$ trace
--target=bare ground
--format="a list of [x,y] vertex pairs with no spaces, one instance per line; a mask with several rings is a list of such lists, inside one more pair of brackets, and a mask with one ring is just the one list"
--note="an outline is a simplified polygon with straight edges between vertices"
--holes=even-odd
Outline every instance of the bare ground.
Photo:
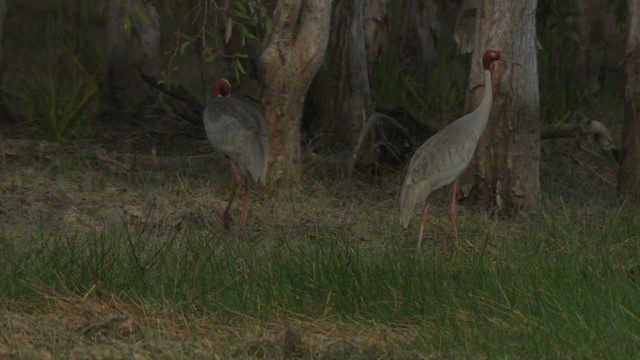
[[144,305],[133,306],[115,300],[105,303],[88,302],[81,299],[51,298],[49,307],[25,313],[23,306],[20,312],[0,311],[0,359],[48,359],[59,358],[82,359],[228,359],[260,358],[265,359],[290,358],[338,359],[375,359],[390,358],[395,343],[409,334],[410,328],[395,329],[382,325],[355,325],[322,319],[289,319],[281,323],[262,323],[249,319],[241,324],[218,323],[214,317],[187,318],[170,310],[154,310]]

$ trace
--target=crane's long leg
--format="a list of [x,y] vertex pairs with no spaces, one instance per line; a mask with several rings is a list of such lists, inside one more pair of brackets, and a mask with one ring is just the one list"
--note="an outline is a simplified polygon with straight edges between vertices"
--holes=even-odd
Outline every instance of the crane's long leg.
[[423,236],[424,228],[426,221],[427,217],[427,213],[429,205],[429,198],[431,197],[427,197],[424,204],[420,220],[421,220],[420,229],[419,228],[418,242],[417,249],[419,252],[421,248],[421,244]]
[[456,245],[458,245],[458,239],[457,218],[456,201],[457,199],[456,195],[457,191],[457,182],[454,182],[452,186],[452,191],[451,208],[450,217],[453,229]]
[[242,202],[241,213],[241,221],[243,224],[247,217],[248,207],[250,194],[249,190],[249,186],[247,178],[245,178],[244,183],[244,190]]
[[240,174],[238,166],[234,160],[230,160],[231,165],[234,179],[234,183],[229,200],[222,217],[223,225],[226,230],[229,230],[231,221],[230,209],[234,198],[238,188],[241,184],[242,178]]
[[239,225],[235,228],[235,235],[237,239],[240,239],[242,235],[242,228],[247,216],[249,200],[249,189],[248,180],[245,176],[244,183],[244,191],[242,201],[240,221]]

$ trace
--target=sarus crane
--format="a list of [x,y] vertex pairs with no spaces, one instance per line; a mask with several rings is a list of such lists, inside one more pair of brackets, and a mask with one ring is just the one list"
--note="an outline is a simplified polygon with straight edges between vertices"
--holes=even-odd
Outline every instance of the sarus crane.
[[423,203],[417,247],[420,250],[431,194],[442,187],[452,184],[451,212],[450,216],[456,243],[458,239],[456,204],[457,181],[471,162],[481,136],[486,128],[492,104],[492,82],[490,70],[490,66],[493,61],[501,60],[501,52],[496,50],[487,50],[484,54],[482,61],[484,76],[484,93],[483,98],[478,108],[458,119],[428,139],[415,153],[411,159],[401,191],[400,198],[401,215],[400,222],[406,229],[417,205]]
[[248,174],[252,176],[254,181],[265,184],[268,161],[268,148],[267,127],[264,119],[258,111],[249,105],[230,96],[231,84],[227,79],[218,79],[213,86],[214,97],[208,104],[203,115],[204,128],[210,144],[229,158],[233,174],[234,182],[229,200],[222,217],[223,226],[229,231],[231,220],[230,209],[234,198],[240,184],[244,179],[244,191],[241,210],[241,226],[247,216],[249,200],[249,186],[247,178]]

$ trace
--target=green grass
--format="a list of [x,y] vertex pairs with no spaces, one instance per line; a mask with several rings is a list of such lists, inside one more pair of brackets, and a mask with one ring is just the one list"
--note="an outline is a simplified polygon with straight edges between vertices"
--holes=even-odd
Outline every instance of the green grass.
[[394,328],[417,328],[400,357],[415,353],[460,357],[512,358],[516,357],[627,358],[640,351],[640,290],[635,276],[640,270],[640,227],[633,212],[601,211],[596,218],[542,214],[509,220],[496,225],[493,219],[469,219],[465,236],[475,248],[448,249],[433,243],[420,253],[398,239],[399,235],[382,232],[373,244],[359,245],[350,234],[325,227],[286,230],[254,229],[243,243],[222,232],[203,232],[196,228],[162,231],[142,221],[82,234],[42,228],[40,235],[28,238],[0,232],[0,260],[3,275],[0,279],[1,301],[47,302],[42,293],[98,299],[115,295],[131,303],[143,302],[176,307],[189,303],[192,317],[214,315],[224,322],[322,318],[363,324],[382,323]]

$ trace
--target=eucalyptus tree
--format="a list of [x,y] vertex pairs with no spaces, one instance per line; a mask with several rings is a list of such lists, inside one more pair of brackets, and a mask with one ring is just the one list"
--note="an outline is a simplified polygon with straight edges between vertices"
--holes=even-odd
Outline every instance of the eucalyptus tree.
[[[465,13],[475,14],[473,36],[465,37],[474,41],[470,44],[462,44],[461,48],[472,49],[471,64],[477,64],[486,49],[491,48],[501,50],[504,56],[523,66],[500,63],[495,66],[493,79],[494,99],[488,126],[478,145],[474,159],[460,181],[460,187],[465,197],[477,203],[492,207],[501,212],[509,212],[534,209],[540,195],[539,165],[540,161],[540,133],[541,129],[536,44],[536,1],[487,0],[483,1],[466,1]],[[465,113],[477,107],[483,96],[483,75],[478,67],[471,67],[466,99]],[[469,11],[472,6],[476,11]]]
[[301,161],[300,130],[306,96],[311,83],[323,61],[329,35],[331,8],[331,0],[279,0],[274,10],[272,30],[267,35],[258,59],[259,75],[263,86],[262,103],[269,133],[270,153],[269,169],[267,175],[267,182],[271,187],[280,189],[292,187],[302,180]]
[[618,195],[622,201],[629,200],[635,201],[640,200],[640,111],[640,67],[640,0],[627,0],[627,28],[625,76],[626,80],[624,104],[624,119],[623,144],[621,158],[621,165],[618,182]]
[[156,76],[158,69],[158,57],[160,42],[160,18],[152,2],[140,0],[109,0],[107,8],[107,84],[105,96],[112,108],[125,110],[132,114],[143,114],[157,99],[154,89],[147,84],[141,77],[141,73],[151,76]]
[[[15,116],[6,104],[4,100],[3,79],[3,66],[0,60],[0,120],[9,123],[15,121]],[[2,39],[2,35],[4,27],[4,21],[7,10],[6,0],[0,0],[0,39]]]

